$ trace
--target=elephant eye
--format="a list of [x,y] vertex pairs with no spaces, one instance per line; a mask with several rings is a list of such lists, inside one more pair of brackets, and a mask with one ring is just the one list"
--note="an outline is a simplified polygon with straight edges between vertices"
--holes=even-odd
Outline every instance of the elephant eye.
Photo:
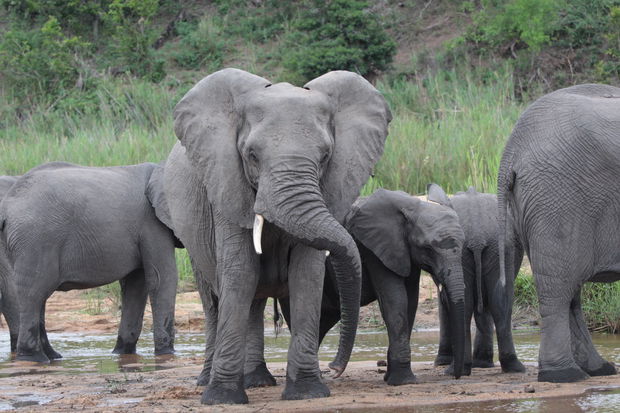
[[329,159],[330,155],[329,152],[325,152],[321,160],[321,164],[325,164]]
[[258,163],[258,158],[253,150],[250,150],[248,156],[250,161],[254,163]]

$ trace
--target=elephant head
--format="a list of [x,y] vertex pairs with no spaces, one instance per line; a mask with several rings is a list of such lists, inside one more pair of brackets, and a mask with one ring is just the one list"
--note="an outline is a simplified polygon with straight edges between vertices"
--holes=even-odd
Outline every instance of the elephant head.
[[394,273],[402,277],[410,277],[413,265],[429,272],[441,290],[440,298],[449,308],[454,359],[454,373],[457,378],[462,374],[463,364],[465,332],[464,301],[464,283],[461,258],[464,234],[456,214],[452,209],[434,203],[426,202],[402,192],[379,189],[369,197],[361,200],[356,204],[347,217],[345,225],[355,239],[375,254],[384,265]]
[[382,152],[391,116],[388,106],[380,93],[359,75],[344,71],[331,72],[309,82],[302,88],[285,83],[272,84],[265,79],[237,69],[224,69],[206,77],[187,93],[175,108],[175,131],[194,167],[200,169],[210,203],[228,220],[246,228],[255,228],[255,247],[260,254],[260,231],[263,219],[275,225],[301,243],[330,253],[341,297],[342,325],[339,351],[331,366],[339,375],[344,369],[350,356],[357,326],[361,281],[360,259],[355,243],[341,223]]

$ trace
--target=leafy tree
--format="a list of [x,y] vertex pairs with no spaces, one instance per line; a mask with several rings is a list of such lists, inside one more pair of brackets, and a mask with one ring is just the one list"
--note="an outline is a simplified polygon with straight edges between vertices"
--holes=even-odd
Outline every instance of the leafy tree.
[[155,57],[152,45],[158,34],[152,29],[152,20],[158,10],[159,0],[112,0],[105,18],[114,29],[112,54],[116,63],[120,65],[120,70],[129,72],[140,77],[144,77],[156,82],[162,80],[165,75],[164,66],[164,61]]
[[70,37],[63,34],[58,20],[54,17],[49,17],[47,21],[39,28],[26,31],[18,29],[7,30],[0,41],[0,70],[4,82],[20,100],[37,100],[45,96],[57,97],[67,90],[74,87],[79,75],[77,57],[88,45],[75,36]]
[[558,26],[559,12],[564,5],[564,0],[483,0],[481,10],[474,15],[474,22],[467,35],[468,39],[483,45],[487,45],[493,48],[502,47],[521,41],[533,50],[537,51],[551,40],[551,35]]
[[384,30],[378,17],[370,12],[366,1],[354,0],[307,0],[304,4],[307,12],[293,21],[292,30],[285,40],[286,46],[284,53],[284,66],[292,72],[297,74],[305,80],[311,79],[328,71],[340,69],[355,71],[364,76],[372,76],[388,67],[396,51],[396,44]]

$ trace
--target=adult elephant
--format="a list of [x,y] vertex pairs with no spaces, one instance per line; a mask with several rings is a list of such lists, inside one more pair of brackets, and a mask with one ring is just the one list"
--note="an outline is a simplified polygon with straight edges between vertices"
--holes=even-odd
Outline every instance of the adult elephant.
[[19,178],[10,189],[0,205],[0,237],[12,270],[16,293],[19,298],[19,334],[17,342],[17,359],[44,362],[56,357],[45,350],[45,301],[53,292],[96,287],[122,279],[122,304],[123,310],[116,352],[135,352],[135,344],[139,336],[146,299],[150,295],[153,312],[153,324],[156,355],[172,353],[174,340],[174,308],[177,279],[177,272],[174,254],[175,238],[171,230],[165,223],[167,215],[163,194],[161,166],[150,163],[129,166],[98,168],[55,162],[36,167]]
[[[508,217],[513,219],[516,231],[530,259],[539,299],[539,309],[542,318],[538,381],[571,382],[592,376],[617,374],[614,365],[601,357],[593,345],[581,308],[581,288],[585,282],[612,282],[620,279],[620,231],[620,118],[620,89],[605,85],[585,84],[559,90],[544,96],[529,106],[519,119],[508,141],[501,160],[498,181],[499,223],[505,229]],[[500,259],[503,258],[503,242],[500,242]]]
[[[464,286],[461,262],[461,251],[464,240],[464,235],[454,211],[448,207],[420,200],[403,192],[380,189],[368,197],[361,198],[356,202],[345,220],[345,227],[351,234],[359,247],[362,263],[362,291],[360,305],[365,306],[378,299],[382,316],[386,324],[389,340],[387,359],[387,371],[383,379],[390,385],[416,384],[416,378],[411,369],[411,357],[410,338],[418,303],[420,274],[423,269],[430,273],[435,283],[441,287],[440,301],[446,305],[451,323],[451,336],[453,345],[454,363],[451,374],[459,379],[466,363],[465,374],[469,374],[472,359],[464,360],[465,321],[464,316]],[[323,293],[320,324],[320,340],[340,319],[338,284],[334,282],[330,258]],[[284,315],[289,320],[288,299],[281,302]]]
[[[353,239],[340,224],[382,152],[391,115],[383,96],[358,74],[342,71],[330,72],[308,83],[302,88],[285,83],[273,84],[265,79],[237,69],[225,69],[207,76],[186,94],[175,109],[175,132],[180,141],[173,149],[165,167],[165,189],[175,232],[188,250],[197,279],[206,313],[207,330],[217,331],[207,337],[207,355],[202,377],[211,377],[202,397],[202,403],[248,403],[244,387],[245,342],[262,342],[261,318],[266,298],[290,296],[294,326],[288,356],[286,385],[282,395],[283,399],[303,399],[329,396],[329,389],[321,380],[317,357],[318,329],[326,250],[331,254],[341,294],[343,321],[339,351],[331,366],[340,376],[349,359],[357,327],[361,279],[360,257]],[[247,329],[251,312],[253,328]],[[271,374],[263,368],[267,381]]]
[[[512,336],[512,308],[514,292],[514,281],[523,260],[523,250],[512,233],[507,235],[505,247],[507,262],[505,283],[500,282],[498,242],[500,231],[497,222],[497,198],[495,194],[478,193],[472,186],[465,192],[459,192],[449,198],[438,184],[430,184],[427,191],[429,200],[454,209],[457,214],[465,236],[462,259],[462,263],[465,283],[465,325],[470,326],[473,313],[477,329],[473,354],[472,367],[488,368],[494,366],[493,357],[493,326],[495,326],[501,367],[503,372],[524,372],[525,368],[517,357]],[[452,360],[452,349],[450,335],[450,323],[444,303],[439,302],[440,320],[440,344],[435,364],[440,365],[450,364]],[[471,353],[471,337],[470,329],[466,329],[465,352]]]

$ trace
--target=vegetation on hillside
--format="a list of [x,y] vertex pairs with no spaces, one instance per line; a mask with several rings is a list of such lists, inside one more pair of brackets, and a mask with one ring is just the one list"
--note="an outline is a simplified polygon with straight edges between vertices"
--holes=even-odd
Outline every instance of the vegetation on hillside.
[[[19,174],[44,161],[64,160],[87,165],[118,165],[165,159],[174,141],[171,114],[176,101],[201,77],[225,66],[236,66],[276,81],[288,81],[299,85],[326,71],[336,69],[354,70],[371,80],[386,95],[394,115],[385,152],[363,193],[368,193],[379,186],[422,194],[428,182],[436,182],[452,193],[472,185],[482,191],[495,192],[498,163],[504,143],[520,113],[532,99],[547,91],[579,82],[620,82],[620,0],[436,0],[432,2],[383,0],[376,2],[357,0],[216,0],[209,2],[158,0],[0,0],[0,174]],[[592,328],[618,332],[620,284],[589,286],[584,290],[584,308]],[[534,306],[532,277],[520,276],[517,286],[517,304]],[[449,24],[452,30],[440,46],[423,46],[432,38],[433,28]],[[191,271],[186,255],[181,252],[179,262],[183,283],[191,283]]]

